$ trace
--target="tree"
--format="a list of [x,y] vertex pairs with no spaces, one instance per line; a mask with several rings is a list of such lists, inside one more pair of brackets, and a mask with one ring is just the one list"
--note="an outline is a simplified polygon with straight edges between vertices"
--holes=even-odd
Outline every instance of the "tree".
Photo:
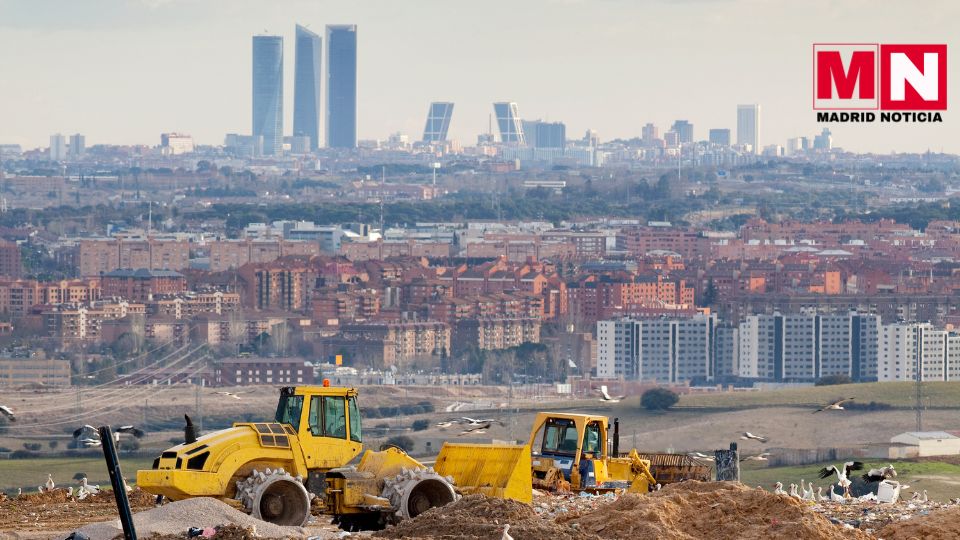
[[409,453],[415,448],[415,442],[411,437],[404,435],[399,435],[388,438],[384,444],[386,446],[393,446],[401,449]]
[[824,376],[819,379],[815,382],[815,386],[825,386],[845,384],[852,384],[853,380],[848,375],[840,374],[838,375],[832,375]]
[[425,419],[419,419],[412,422],[412,427],[413,431],[423,431],[429,428],[429,421]]
[[717,289],[713,279],[711,277],[704,292],[701,304],[702,306],[707,307],[711,306],[716,303],[718,295]]
[[641,406],[650,411],[664,411],[668,409],[679,401],[679,397],[677,393],[665,388],[657,387],[644,392],[641,397]]

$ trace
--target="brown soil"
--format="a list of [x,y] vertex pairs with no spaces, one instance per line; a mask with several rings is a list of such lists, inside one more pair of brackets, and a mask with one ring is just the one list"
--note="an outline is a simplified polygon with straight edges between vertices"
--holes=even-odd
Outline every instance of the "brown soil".
[[749,540],[769,540],[773,538],[792,538],[814,540],[866,539],[871,538],[860,531],[845,529],[831,523],[798,500],[731,483],[704,483],[690,481],[679,484],[668,485],[658,492],[642,496],[629,494],[579,516],[563,516],[557,521],[578,525],[581,531],[612,540],[633,540],[641,538],[656,538],[660,540],[726,539]]
[[500,540],[503,535],[504,525],[509,524],[509,534],[517,539],[583,540],[598,540],[598,536],[584,533],[571,526],[563,525],[540,518],[529,505],[510,500],[487,498],[481,495],[469,495],[450,505],[429,510],[414,519],[405,521],[377,533],[373,536],[396,539],[408,538],[443,540],[462,539],[483,539]]
[[[216,528],[216,533],[214,537],[217,540],[266,540],[261,537],[256,536],[255,531],[251,528],[230,524]],[[186,532],[185,534],[176,535],[164,534],[166,535],[154,534],[150,536],[145,540],[183,540],[189,538]],[[200,540],[204,540],[201,536]]]
[[952,540],[960,538],[960,507],[955,507],[934,511],[927,515],[893,523],[881,529],[876,536],[885,540]]
[[[0,501],[0,531],[38,531],[71,530],[88,523],[119,518],[113,493],[108,490],[81,500],[68,497],[66,489],[56,489],[49,492],[27,493]],[[153,507],[154,497],[136,488],[127,495],[134,512]]]

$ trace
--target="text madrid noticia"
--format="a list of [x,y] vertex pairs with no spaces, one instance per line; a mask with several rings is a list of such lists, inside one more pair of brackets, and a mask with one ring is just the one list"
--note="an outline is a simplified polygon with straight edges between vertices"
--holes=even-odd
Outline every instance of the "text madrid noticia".
[[813,44],[813,108],[816,112],[818,122],[859,123],[881,122],[898,123],[920,123],[943,122],[942,112],[947,110],[947,44],[821,43]]

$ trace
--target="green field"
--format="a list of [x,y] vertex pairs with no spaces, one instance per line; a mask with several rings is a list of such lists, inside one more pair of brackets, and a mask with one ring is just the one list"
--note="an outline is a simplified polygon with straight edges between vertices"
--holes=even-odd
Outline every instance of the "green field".
[[[725,393],[693,394],[682,396],[678,406],[718,408],[743,408],[777,406],[810,406],[812,411],[818,406],[828,403],[838,398],[854,397],[857,402],[867,403],[874,401],[888,404],[892,406],[912,408],[915,402],[915,384],[911,382],[899,382],[895,383],[868,383],[813,387],[789,388],[773,391],[760,391]],[[926,407],[939,408],[960,408],[960,382],[925,382],[923,386],[923,402]]]
[[[864,461],[865,470],[882,467],[892,463],[899,474],[895,480],[910,486],[904,498],[909,498],[913,491],[927,490],[929,498],[943,502],[960,496],[960,465],[933,461],[877,461],[870,460]],[[788,490],[791,483],[799,484],[801,478],[807,483],[813,481],[816,486],[823,486],[825,494],[830,480],[837,482],[836,476],[821,480],[816,475],[823,466],[842,464],[833,462],[792,467],[780,467],[772,468],[745,462],[741,469],[741,479],[744,484],[752,487],[759,486],[772,491],[777,480],[784,484],[784,489]]]
[[[107,487],[111,485],[104,458],[84,458],[47,458],[12,460],[0,460],[0,490],[9,494],[16,493],[17,488],[22,488],[24,492],[35,492],[39,486],[46,482],[47,474],[52,474],[57,485],[65,487],[78,485],[73,476],[79,472],[87,474],[89,483]],[[152,458],[125,458],[121,457],[121,469],[129,484],[134,484],[137,469],[149,469],[152,465]]]

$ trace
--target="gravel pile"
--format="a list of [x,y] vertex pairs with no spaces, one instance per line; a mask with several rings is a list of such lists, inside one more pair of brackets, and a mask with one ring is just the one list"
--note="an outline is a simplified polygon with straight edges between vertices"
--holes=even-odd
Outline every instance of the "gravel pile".
[[[235,525],[243,529],[251,529],[254,537],[265,538],[283,538],[308,536],[302,527],[291,527],[274,525],[254,518],[216,499],[210,498],[192,498],[174,502],[134,514],[134,523],[139,537],[147,538],[152,535],[180,535],[191,527],[203,528],[224,525]],[[111,540],[123,531],[118,519],[104,522],[88,524],[78,530],[94,540]]]

